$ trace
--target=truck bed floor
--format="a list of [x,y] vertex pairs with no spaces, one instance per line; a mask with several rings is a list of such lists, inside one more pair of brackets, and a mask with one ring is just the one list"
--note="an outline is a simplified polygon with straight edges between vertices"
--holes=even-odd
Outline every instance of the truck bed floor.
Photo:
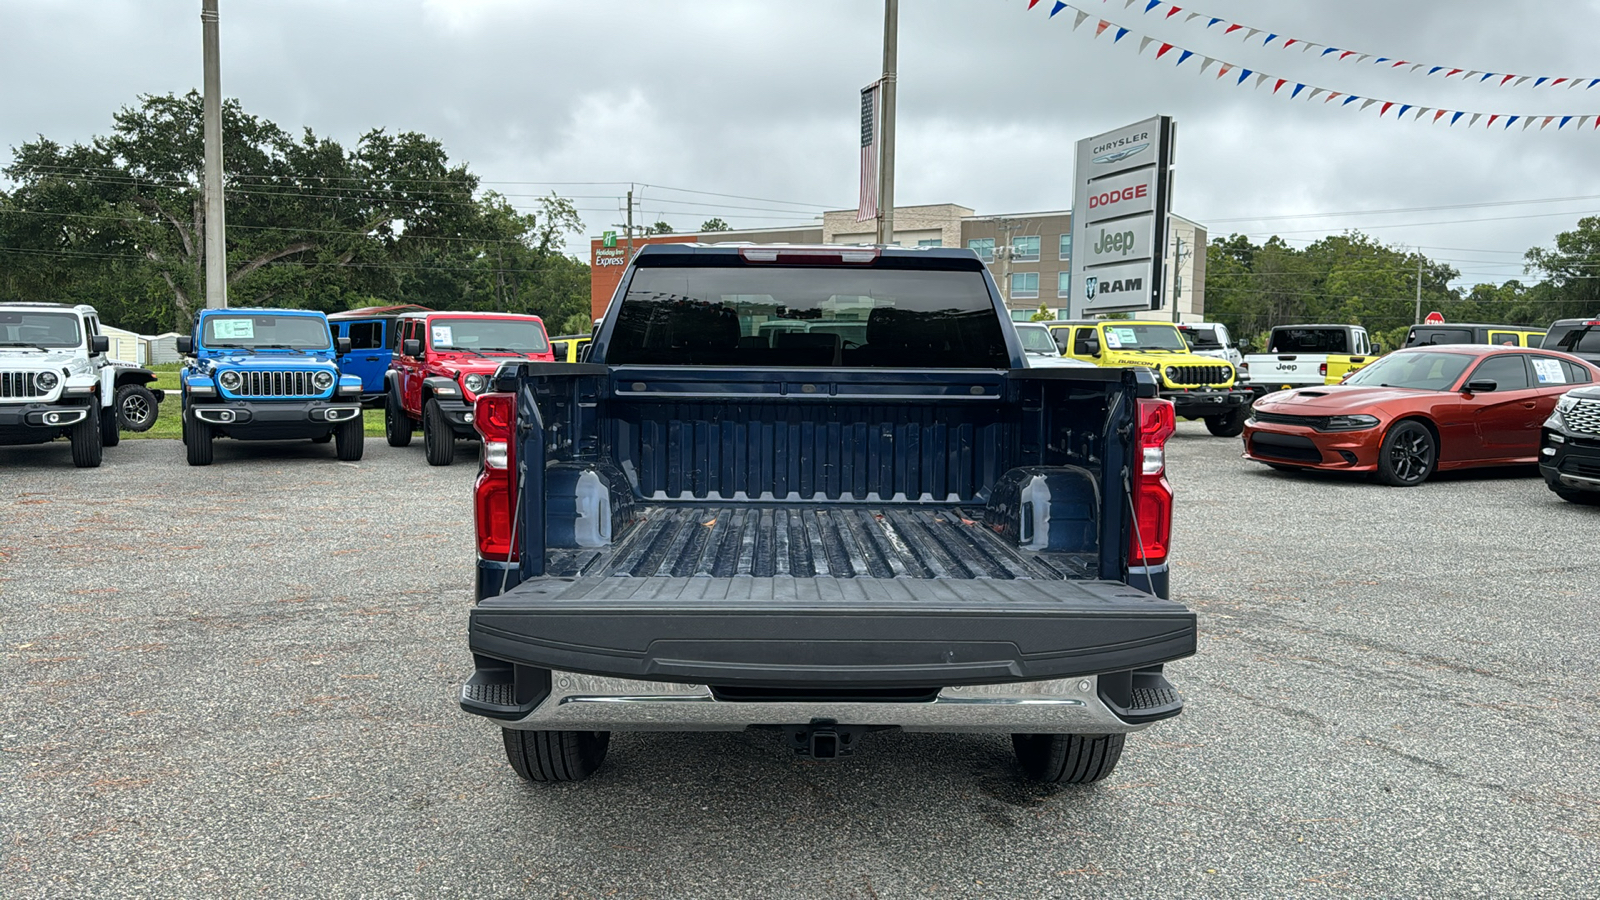
[[957,579],[1023,579],[1074,580],[1095,578],[1095,554],[1039,552],[1018,549],[983,525],[981,511],[958,507],[822,506],[654,506],[643,508],[641,521],[611,547],[595,550],[551,550],[547,555],[547,575],[561,577],[631,576],[636,577],[714,576]]

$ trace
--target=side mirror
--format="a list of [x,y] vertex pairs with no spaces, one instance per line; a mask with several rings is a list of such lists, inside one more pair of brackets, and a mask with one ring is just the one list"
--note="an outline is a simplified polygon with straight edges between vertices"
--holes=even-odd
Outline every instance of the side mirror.
[[1371,344],[1371,355],[1381,355],[1385,352],[1382,344],[1375,342]]
[[592,346],[592,341],[588,342],[584,342],[578,349],[578,362],[588,362],[590,357]]
[[408,339],[402,342],[402,355],[409,357],[416,357],[421,355],[421,342],[417,339]]
[[556,361],[563,362],[567,361],[568,351],[568,341],[553,341],[551,344],[552,353]]
[[340,356],[349,355],[352,351],[352,340],[348,337],[339,337],[335,339],[335,346],[336,354]]
[[1495,379],[1490,379],[1484,378],[1471,380],[1465,385],[1465,390],[1468,394],[1493,392],[1497,390],[1498,384]]
[[193,353],[194,347],[194,341],[192,336],[179,336],[175,338],[175,348],[178,353],[184,355],[189,355]]
[[1243,339],[1237,342],[1236,347],[1241,353],[1248,354],[1252,352],[1252,342],[1248,339]]
[[105,335],[92,335],[90,338],[90,349],[92,354],[103,354],[108,352],[110,347],[109,337]]
[[1091,340],[1086,343],[1085,348],[1088,354],[1092,356],[1101,356],[1101,350],[1099,340]]

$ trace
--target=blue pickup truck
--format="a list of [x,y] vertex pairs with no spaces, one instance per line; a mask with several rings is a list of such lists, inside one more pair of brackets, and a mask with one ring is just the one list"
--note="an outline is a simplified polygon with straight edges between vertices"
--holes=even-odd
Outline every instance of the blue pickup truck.
[[360,460],[364,446],[360,377],[340,374],[335,357],[348,353],[348,338],[333,339],[326,317],[321,312],[269,309],[208,309],[197,314],[192,334],[178,338],[178,352],[190,357],[181,372],[183,438],[189,465],[202,466],[212,463],[214,438],[221,437],[247,441],[309,439],[318,443],[334,440],[339,460]]
[[972,251],[919,248],[649,245],[629,265],[584,364],[507,362],[474,408],[483,443],[475,494],[478,591],[467,634],[475,670],[461,690],[461,707],[498,725],[512,770],[531,781],[581,781],[601,766],[611,731],[775,729],[798,756],[830,760],[855,753],[868,733],[889,729],[1009,734],[1022,773],[1044,783],[1091,783],[1112,773],[1129,733],[1180,713],[1184,704],[1162,667],[1196,652],[1196,616],[1167,597],[1172,501],[1163,452],[1175,415],[1145,368],[1030,368],[992,278]]

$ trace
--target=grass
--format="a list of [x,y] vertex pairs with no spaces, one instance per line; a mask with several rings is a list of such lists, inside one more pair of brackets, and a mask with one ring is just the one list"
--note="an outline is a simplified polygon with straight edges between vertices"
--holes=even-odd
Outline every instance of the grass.
[[[181,403],[179,379],[180,364],[165,364],[150,367],[158,377],[149,387],[167,392],[159,407],[157,422],[147,431],[142,433],[123,432],[122,439],[181,439]],[[364,410],[364,433],[369,437],[384,437],[384,413],[380,410]]]

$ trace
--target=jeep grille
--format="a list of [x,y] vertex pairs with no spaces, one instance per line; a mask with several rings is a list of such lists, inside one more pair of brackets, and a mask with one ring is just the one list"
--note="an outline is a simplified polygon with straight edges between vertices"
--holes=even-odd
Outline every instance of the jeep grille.
[[32,398],[42,396],[48,393],[39,390],[35,383],[35,373],[31,371],[18,372],[14,371],[0,371],[0,399],[13,399]]
[[234,396],[279,398],[319,396],[325,392],[314,389],[312,382],[313,371],[239,371],[242,381],[239,389],[226,392]]
[[1573,407],[1562,414],[1562,418],[1569,430],[1576,433],[1587,434],[1600,434],[1600,400],[1579,399]]
[[1182,365],[1170,367],[1175,373],[1167,377],[1168,382],[1175,386],[1205,386],[1226,384],[1231,379],[1231,367],[1212,365]]

